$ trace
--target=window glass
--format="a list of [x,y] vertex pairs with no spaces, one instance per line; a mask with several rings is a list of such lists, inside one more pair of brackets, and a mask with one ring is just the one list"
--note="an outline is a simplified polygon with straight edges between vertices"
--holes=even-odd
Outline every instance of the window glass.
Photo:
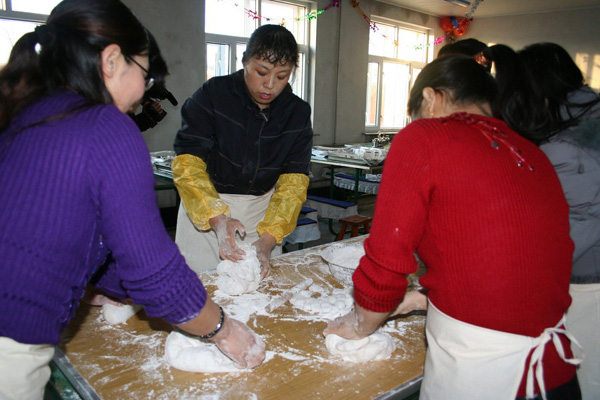
[[377,63],[371,62],[368,64],[367,85],[367,93],[366,116],[366,125],[374,126],[377,122],[377,106],[378,84],[378,76],[379,64]]
[[247,15],[245,9],[256,10],[255,3],[247,0],[234,3],[232,2],[216,0],[205,0],[205,32],[210,33],[242,37],[249,37],[257,26],[255,20]]
[[428,36],[424,33],[403,29],[399,29],[398,34],[398,53],[397,58],[399,59],[412,61],[425,62],[427,53],[425,44]]
[[212,43],[207,43],[207,79],[217,76],[226,75],[230,73],[229,68],[229,47],[228,45]]
[[382,81],[381,121],[380,126],[382,129],[400,127],[405,125],[406,121],[407,112],[408,94],[410,78],[409,71],[409,65],[389,62],[383,62]]
[[298,44],[306,44],[304,28],[305,24],[304,21],[297,21],[296,19],[306,14],[306,8],[301,6],[265,0],[261,1],[261,16],[263,17],[262,24],[283,24],[294,36]]
[[32,13],[49,15],[54,7],[62,0],[11,0],[11,9],[14,11],[27,12]]
[[237,43],[236,46],[236,68],[235,70],[237,71],[243,68],[242,60],[243,58],[243,54],[245,51],[247,46],[246,43]]
[[13,46],[24,34],[33,31],[39,23],[24,21],[0,19],[0,66],[7,63]]
[[294,72],[289,82],[292,87],[293,92],[300,98],[304,98],[304,66],[305,58],[303,53],[299,53],[298,66]]
[[395,58],[396,56],[395,42],[397,28],[393,26],[382,24],[377,24],[378,30],[375,32],[371,31],[369,37],[369,54],[379,56]]
[[407,106],[410,91],[418,74],[425,64],[432,53],[427,41],[431,40],[428,29],[405,25],[400,22],[396,23],[390,20],[375,21],[378,29],[369,33],[369,52],[365,115],[365,127],[368,132],[375,132],[381,130],[386,130],[390,131],[400,129],[408,123]]
[[412,70],[411,83],[411,87],[413,86],[419,74],[422,70],[422,68],[413,68]]
[[[257,26],[269,24],[283,24],[294,36],[299,46],[299,58],[297,67],[289,82],[295,94],[305,99],[308,95],[310,49],[307,44],[309,40],[309,20],[303,17],[311,11],[310,6],[300,2],[295,3],[272,0],[245,0],[246,7],[236,6],[230,3],[228,8],[223,0],[206,0],[206,20],[207,66],[206,79],[216,76],[225,75],[243,68],[242,61],[243,55],[247,45],[247,39]],[[255,20],[249,16],[249,11],[257,13],[261,17]],[[240,29],[240,25],[245,25],[244,29]],[[228,68],[222,67],[226,64],[230,65]],[[228,52],[229,56],[227,58],[224,52]],[[251,21],[250,25],[247,21]]]

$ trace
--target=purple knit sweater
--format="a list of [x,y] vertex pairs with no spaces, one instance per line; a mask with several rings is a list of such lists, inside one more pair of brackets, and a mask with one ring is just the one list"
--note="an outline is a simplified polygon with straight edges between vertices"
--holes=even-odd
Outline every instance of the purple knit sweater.
[[[135,303],[144,305],[147,314],[174,323],[186,322],[198,315],[204,306],[207,295],[197,275],[187,267],[177,248],[164,229],[157,205],[149,153],[142,136],[132,120],[111,105],[85,106],[83,98],[75,93],[60,91],[37,102],[18,114],[7,129],[0,133],[0,174],[2,181],[0,192],[0,335],[23,343],[36,344],[58,344],[61,333],[74,314],[87,283],[105,259],[108,249],[111,253],[112,264],[98,284],[112,294],[131,297]],[[65,116],[27,129],[32,123],[78,108]]]

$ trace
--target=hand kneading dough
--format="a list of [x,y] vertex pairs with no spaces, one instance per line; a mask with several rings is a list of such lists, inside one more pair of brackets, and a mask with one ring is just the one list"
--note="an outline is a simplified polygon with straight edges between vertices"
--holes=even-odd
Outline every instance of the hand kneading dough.
[[374,333],[366,337],[358,340],[349,340],[334,334],[327,335],[326,340],[326,346],[331,354],[340,357],[344,360],[352,362],[362,362],[388,359],[395,349],[395,345],[391,336],[385,333]]
[[117,306],[107,303],[102,306],[102,312],[105,319],[107,323],[112,324],[117,324],[126,322],[127,320],[141,310],[144,307],[140,305],[129,305]]
[[235,367],[235,363],[221,352],[215,344],[202,342],[202,341],[188,337],[176,331],[172,331],[168,336],[165,343],[165,357],[169,364],[173,367],[184,371],[208,373],[225,372],[233,372],[246,371]]
[[261,267],[254,248],[247,245],[242,245],[241,248],[245,253],[244,257],[240,262],[236,263],[226,260],[221,261],[217,266],[217,272],[219,276],[216,282],[218,289],[229,295],[238,295],[256,290],[260,282],[260,277]]

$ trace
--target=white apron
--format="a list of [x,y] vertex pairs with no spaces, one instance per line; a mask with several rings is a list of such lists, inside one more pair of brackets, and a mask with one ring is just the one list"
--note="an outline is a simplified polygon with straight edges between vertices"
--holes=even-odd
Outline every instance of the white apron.
[[[197,230],[189,218],[182,202],[179,207],[175,241],[189,266],[197,273],[215,269],[220,261],[218,243],[214,230],[203,231]],[[238,219],[244,225],[246,233],[244,237],[236,236],[237,243],[250,245],[259,238],[256,228],[259,222],[263,220],[274,189],[261,196],[228,194],[220,194],[220,199],[230,207],[231,218]],[[276,245],[271,254],[272,256],[281,254],[281,245]]]
[[534,350],[528,367],[527,380],[527,397],[534,397],[534,377],[537,381],[543,398],[546,399],[542,361],[544,348],[551,339],[559,355],[566,362],[577,366],[582,360],[578,358],[566,359],[559,335],[566,335],[573,343],[578,344],[565,330],[557,327],[564,324],[564,316],[555,327],[548,328],[537,338],[503,332],[480,327],[457,320],[443,313],[430,302],[427,314],[426,332],[428,344],[424,375],[419,398],[423,400],[456,400],[475,399],[498,400],[515,400],[522,379],[528,355]]
[[51,371],[49,364],[53,357],[55,350],[54,346],[50,345],[38,345],[24,344],[7,337],[0,337],[0,400],[41,400],[44,396],[45,387],[51,375]]

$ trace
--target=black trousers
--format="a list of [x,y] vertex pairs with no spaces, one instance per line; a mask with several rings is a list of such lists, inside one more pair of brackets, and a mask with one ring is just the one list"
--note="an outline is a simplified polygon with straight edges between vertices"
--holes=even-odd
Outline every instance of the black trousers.
[[[545,392],[547,400],[581,400],[581,394],[577,376],[576,374],[573,379],[566,383],[560,386]],[[515,400],[542,400],[542,394],[538,394],[532,398],[520,397]]]

